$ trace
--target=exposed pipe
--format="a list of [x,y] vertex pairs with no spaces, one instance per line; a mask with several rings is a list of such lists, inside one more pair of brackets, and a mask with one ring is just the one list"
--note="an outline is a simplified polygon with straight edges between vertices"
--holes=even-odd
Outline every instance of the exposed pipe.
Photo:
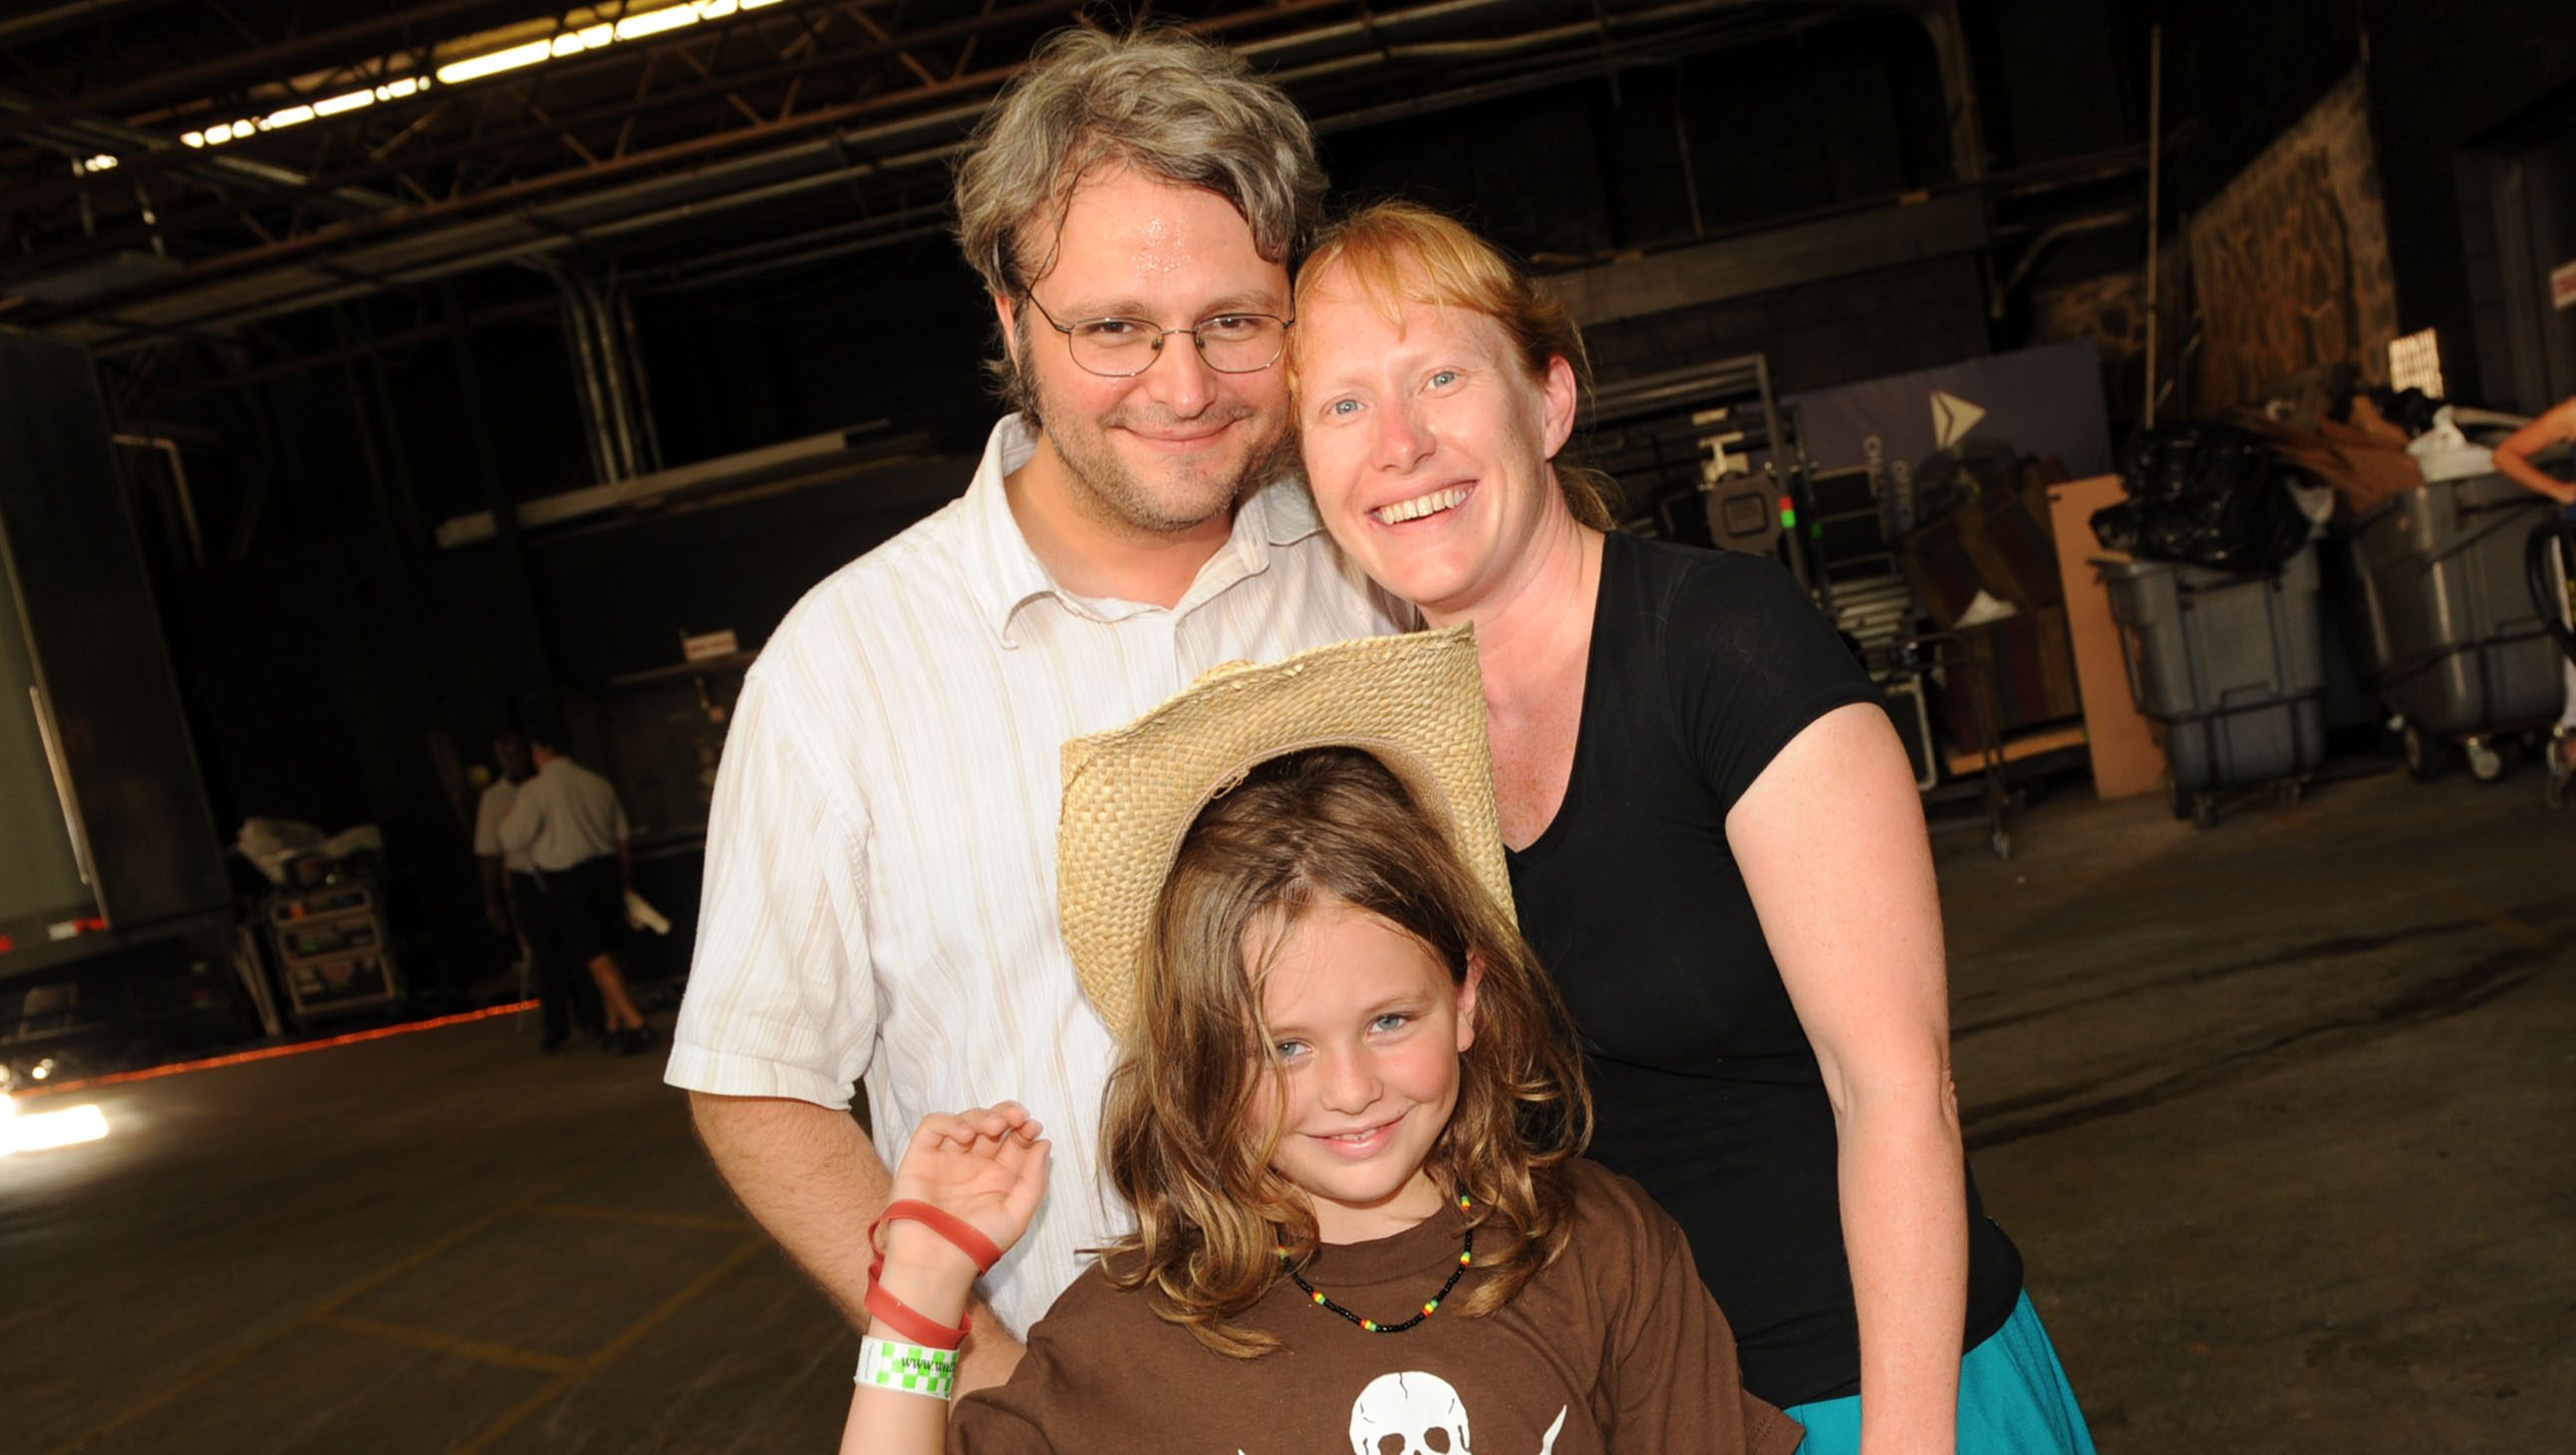
[[1959,19],[1957,0],[1900,0],[1900,5],[1922,25],[1934,49],[1948,115],[1955,181],[1970,182],[1981,179],[1986,172],[1982,126],[1971,57]]
[[2020,256],[2004,281],[1997,286],[1990,307],[1990,318],[2003,318],[2008,299],[2034,268],[2040,257],[2057,243],[2069,237],[2127,226],[2135,222],[2141,215],[2134,208],[2115,212],[2100,213],[2058,222],[2045,229]]
[[[405,42],[428,25],[450,16],[490,12],[493,0],[445,0],[412,9],[396,9],[345,25],[238,52],[218,60],[68,100],[17,118],[0,118],[0,140],[19,134],[30,127],[83,116],[135,114],[174,96],[185,99],[231,89],[244,76],[271,81],[281,69],[311,57],[355,54],[382,36]],[[829,0],[790,0],[807,6]]]
[[[961,135],[986,108],[985,92],[1016,76],[1025,66],[1016,64],[946,83],[940,92],[976,95],[974,102],[898,118],[855,132],[844,132],[768,152],[739,156],[689,172],[678,181],[702,183],[722,172],[766,172],[940,128]],[[729,150],[774,132],[803,130],[920,100],[929,87],[636,154],[594,170],[535,178],[475,196],[409,211],[403,221],[416,222],[442,213],[500,206],[607,172],[640,170],[711,150]],[[379,216],[320,229],[307,236],[234,253],[202,267],[195,281],[205,282],[282,262],[389,228]],[[1522,0],[1450,0],[1376,18],[1377,26],[1410,28],[1517,6]],[[1349,22],[1239,46],[1255,58],[1324,43],[1368,38],[1368,26]],[[1748,0],[1692,0],[1612,20],[1615,27],[1629,27],[1738,7]],[[832,171],[818,185],[834,185],[853,176],[909,164],[944,160],[959,148],[953,143]],[[589,208],[674,181],[667,176],[641,179],[622,188],[604,189],[564,204],[564,208]],[[1296,73],[1303,77],[1383,62],[1374,46],[1368,52]],[[716,210],[760,199],[761,193],[745,193],[693,202],[687,211]],[[389,281],[417,281],[445,276],[454,269],[430,265],[392,271]],[[1204,21],[1199,29],[1222,29],[1225,22],[1276,17],[1276,9]],[[531,245],[468,261],[468,267],[550,249]],[[1531,42],[1507,38],[1500,42],[1463,42],[1483,54]],[[296,308],[358,296],[353,292],[323,293]],[[225,321],[251,321],[279,310],[225,313]],[[417,253],[419,238],[404,239],[404,251]]]
[[582,302],[572,277],[548,259],[543,266],[555,283],[559,292],[561,328],[566,344],[593,482],[605,484],[619,477],[611,453],[590,333],[581,320]]
[[635,418],[640,428],[644,453],[638,464],[637,475],[656,473],[665,467],[650,395],[649,376],[630,298],[623,289],[611,287],[615,317],[624,341],[623,354],[631,371]]
[[555,679],[541,611],[527,560],[517,510],[483,406],[482,383],[458,291],[452,286],[442,290],[441,301],[447,329],[452,364],[460,390],[462,413],[474,461],[483,481],[494,525],[507,566],[517,618],[516,627],[528,680],[546,684],[549,699]]
[[50,9],[0,20],[0,46],[15,46],[88,23],[115,18],[117,13],[166,7],[176,0],[72,0]]
[[[398,161],[383,161],[384,147],[319,183],[232,153],[232,148],[187,148],[168,137],[87,120],[64,124],[66,134],[97,130],[111,139],[79,142],[78,156],[101,150],[125,152],[126,167],[146,176],[167,168],[242,168],[244,176],[284,191],[277,201],[299,203],[320,194],[390,213],[402,199],[361,189],[355,183],[393,179],[410,170],[503,152],[516,145],[548,140],[582,127],[720,95],[733,88],[806,73],[823,64],[851,65],[895,48],[886,43],[835,52],[830,56],[733,73],[578,112],[554,114],[542,124],[480,133],[463,142],[404,151]],[[828,123],[853,108],[842,107],[782,119],[780,123],[705,136],[598,167],[553,173],[477,196],[453,197],[408,211],[413,218],[459,212],[534,184],[557,185],[602,171],[626,171],[631,164],[700,154],[778,129],[798,130]],[[546,72],[550,78],[653,58],[663,46],[689,43],[693,33],[676,31],[608,51],[592,51],[563,59]],[[432,85],[409,97],[379,102],[365,109],[367,120],[379,119],[408,107],[432,108],[449,100],[455,90]],[[174,219],[178,225],[194,226],[230,211],[217,203],[197,208]],[[1058,0],[1045,0],[1021,8],[1033,14],[1062,14]],[[50,189],[28,194],[30,206],[56,205],[61,199]],[[901,94],[855,109],[881,111]],[[317,131],[334,123],[319,118],[303,126]],[[31,111],[37,103],[29,101],[12,109]]]
[[[391,179],[409,170],[493,154],[516,145],[551,139],[567,131],[720,95],[734,88],[802,75],[824,64],[846,66],[953,34],[974,34],[983,25],[1064,15],[1062,0],[1033,0],[1005,12],[921,28],[891,40],[834,52],[829,57],[756,68],[589,109],[553,115],[544,124],[484,132],[466,141],[405,151],[398,161],[371,160],[283,194],[279,201],[300,201],[330,185],[342,195],[359,192],[353,183]],[[936,87],[921,87],[814,110],[754,126],[702,135],[587,167],[528,178],[471,195],[455,196],[402,210],[400,222],[410,224],[507,206],[595,178],[622,176],[730,151],[775,135],[800,133],[871,117],[929,97],[997,87],[1024,68],[1024,62],[957,78]],[[311,235],[213,260],[220,265],[272,252],[290,256],[358,236],[378,219],[361,217]],[[164,139],[137,166],[175,165],[174,156],[227,160],[217,150],[190,151]],[[560,70],[579,71],[649,53],[657,38],[644,49],[596,52],[570,58]],[[1295,0],[1257,15],[1266,19],[1321,3],[1342,4],[1347,0]],[[224,208],[203,206],[176,219],[191,226]],[[446,94],[434,87],[419,93],[419,104],[430,104]],[[386,102],[365,110],[376,117],[405,103]],[[392,216],[397,199],[379,196],[379,211]]]
[[2144,377],[2141,428],[2153,428],[2159,395],[2157,373],[2159,330],[2159,245],[2161,133],[2161,24],[2150,27],[2147,237],[2145,297]]
[[631,361],[625,356],[624,337],[611,318],[610,304],[602,289],[585,277],[581,285],[588,298],[589,322],[597,337],[603,384],[606,389],[618,452],[620,478],[628,478],[645,473],[630,384]]

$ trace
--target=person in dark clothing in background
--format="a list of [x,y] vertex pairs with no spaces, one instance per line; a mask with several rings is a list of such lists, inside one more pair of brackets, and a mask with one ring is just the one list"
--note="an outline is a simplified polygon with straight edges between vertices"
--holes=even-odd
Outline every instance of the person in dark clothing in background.
[[632,882],[628,821],[612,784],[563,755],[561,732],[540,724],[527,734],[536,770],[502,818],[496,835],[503,850],[526,854],[545,895],[546,913],[570,963],[586,966],[600,996],[607,1025],[602,1047],[618,1054],[634,1054],[653,1044],[652,1032],[630,996],[619,955],[626,938],[626,898]]
[[543,1030],[540,1051],[560,1049],[576,1027],[584,1036],[597,1037],[603,1033],[603,1011],[598,991],[586,972],[576,974],[576,963],[567,956],[531,859],[524,850],[505,850],[498,833],[521,788],[537,773],[527,737],[513,728],[494,738],[493,748],[500,775],[481,793],[474,826],[474,850],[480,862],[487,918],[495,932],[517,938],[528,961],[530,978],[540,1003]]

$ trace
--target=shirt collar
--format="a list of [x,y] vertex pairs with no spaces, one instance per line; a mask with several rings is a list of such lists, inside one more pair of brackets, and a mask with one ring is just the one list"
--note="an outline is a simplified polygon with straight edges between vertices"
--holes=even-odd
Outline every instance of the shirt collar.
[[1027,543],[1009,507],[1004,477],[1028,462],[1036,450],[1037,436],[1024,415],[1014,412],[995,423],[964,500],[980,570],[976,573],[994,629],[1007,641],[1010,620],[1021,605],[1058,589]]
[[[1012,620],[1023,605],[1049,595],[1075,610],[1097,615],[1099,606],[1060,588],[1036,557],[1010,508],[1003,479],[1027,463],[1037,449],[1038,435],[1025,416],[1015,412],[996,422],[964,499],[991,625],[1007,645]],[[1200,584],[1231,558],[1236,579],[1268,570],[1272,553],[1313,537],[1323,528],[1300,471],[1292,467],[1244,501],[1237,511],[1228,544],[1200,571]],[[1196,587],[1184,600],[1183,609],[1204,598]]]

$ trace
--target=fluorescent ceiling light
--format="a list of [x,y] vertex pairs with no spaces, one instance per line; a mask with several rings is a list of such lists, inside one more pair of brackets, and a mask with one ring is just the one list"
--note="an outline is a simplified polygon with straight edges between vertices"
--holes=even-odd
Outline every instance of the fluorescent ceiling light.
[[[592,20],[598,7],[561,17],[555,34],[439,65],[430,75],[406,77],[255,117],[243,118],[182,134],[179,141],[192,148],[219,146],[254,135],[414,95],[434,85],[466,82],[698,23],[775,5],[780,0],[689,0],[609,21]],[[104,171],[116,165],[116,158],[104,155],[76,164],[85,172]]]
[[439,67],[434,74],[439,84],[455,84],[538,63],[551,58],[552,50],[549,41],[537,40],[495,51]]
[[597,13],[595,9],[561,17],[558,33],[547,39],[531,41],[441,65],[433,75],[441,84],[455,84],[684,27],[775,4],[778,0],[685,0],[679,3],[625,15],[611,22],[599,21],[576,25],[577,20]]

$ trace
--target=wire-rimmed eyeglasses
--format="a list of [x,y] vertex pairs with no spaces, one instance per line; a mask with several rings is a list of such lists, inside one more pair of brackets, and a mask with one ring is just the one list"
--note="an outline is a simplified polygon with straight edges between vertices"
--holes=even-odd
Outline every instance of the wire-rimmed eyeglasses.
[[1190,335],[1201,359],[1216,373],[1253,374],[1274,365],[1284,352],[1287,331],[1294,320],[1256,312],[1224,312],[1209,316],[1190,328],[1164,328],[1149,320],[1112,316],[1061,323],[1030,293],[1022,294],[1051,328],[1065,336],[1072,360],[1085,371],[1102,377],[1131,378],[1151,368],[1171,334]]

